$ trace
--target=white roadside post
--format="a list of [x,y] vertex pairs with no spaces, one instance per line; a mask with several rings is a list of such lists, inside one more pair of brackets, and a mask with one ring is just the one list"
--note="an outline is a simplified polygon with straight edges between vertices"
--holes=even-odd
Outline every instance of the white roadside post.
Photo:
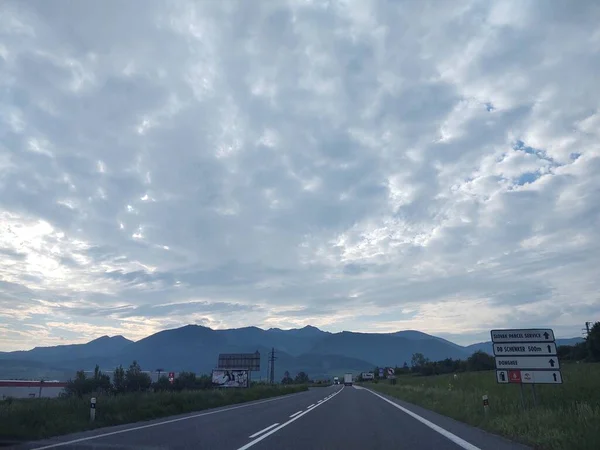
[[485,417],[486,415],[486,418],[489,412],[489,402],[488,395],[483,395],[482,397],[483,403]]
[[90,402],[90,421],[92,421],[92,423],[95,419],[96,409],[96,399],[97,398],[93,397]]

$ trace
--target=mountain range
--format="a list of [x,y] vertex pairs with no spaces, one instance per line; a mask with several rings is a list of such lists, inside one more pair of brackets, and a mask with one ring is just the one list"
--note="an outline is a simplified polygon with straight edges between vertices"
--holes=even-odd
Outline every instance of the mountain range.
[[[261,372],[253,374],[253,379],[266,379],[268,371],[268,354],[273,347],[276,351],[275,376],[279,381],[287,370],[293,375],[302,370],[314,379],[324,378],[347,371],[358,372],[372,369],[377,366],[400,366],[410,362],[413,353],[421,353],[427,358],[435,361],[447,358],[465,359],[479,349],[491,354],[492,349],[490,341],[464,347],[444,339],[414,330],[409,330],[392,333],[364,333],[350,332],[330,333],[311,326],[298,329],[284,330],[273,328],[266,330],[255,327],[221,330],[217,330],[197,325],[188,325],[180,328],[162,331],[135,342],[120,336],[104,336],[84,344],[63,345],[50,347],[37,347],[28,351],[0,352],[0,379],[17,378],[27,378],[66,379],[71,378],[76,370],[92,370],[97,363],[104,370],[111,370],[120,365],[126,367],[134,360],[138,361],[144,370],[181,371],[185,370],[199,373],[209,373],[216,365],[219,353],[247,353],[259,351],[261,355]],[[558,345],[570,345],[582,339],[557,340]]]

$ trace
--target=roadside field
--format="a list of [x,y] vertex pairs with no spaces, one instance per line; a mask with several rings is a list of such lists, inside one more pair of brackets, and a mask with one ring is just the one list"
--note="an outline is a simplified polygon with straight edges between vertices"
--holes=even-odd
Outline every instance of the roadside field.
[[4,400],[0,402],[0,441],[21,441],[39,439],[102,427],[130,423],[201,410],[273,397],[308,390],[304,384],[292,386],[257,386],[246,389],[233,389],[124,394],[116,396],[97,397],[96,420],[91,424],[89,419],[90,395],[83,398],[27,399]]
[[[363,384],[364,386],[440,413],[453,418],[541,449],[554,450],[600,450],[600,363],[582,363],[578,364],[563,364],[562,369],[564,385],[536,385],[537,407],[533,406],[531,386],[523,385],[527,409],[521,407],[520,386],[496,384],[495,372],[480,372],[460,373],[455,380],[454,375],[422,376],[403,375],[398,377],[396,386],[384,382]],[[489,416],[485,417],[482,402],[482,395],[489,395]]]

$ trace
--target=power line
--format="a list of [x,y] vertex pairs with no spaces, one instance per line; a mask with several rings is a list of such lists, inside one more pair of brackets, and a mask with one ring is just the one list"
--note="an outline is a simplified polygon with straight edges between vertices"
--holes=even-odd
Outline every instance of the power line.
[[275,351],[274,347],[273,347],[269,357],[270,369],[270,380],[269,380],[271,384],[274,384],[275,380],[275,360],[277,359],[275,356]]

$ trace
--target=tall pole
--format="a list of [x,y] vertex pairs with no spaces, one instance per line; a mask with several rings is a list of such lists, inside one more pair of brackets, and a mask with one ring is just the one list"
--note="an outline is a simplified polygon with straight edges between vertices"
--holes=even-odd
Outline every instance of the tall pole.
[[270,383],[274,385],[275,379],[275,360],[276,360],[274,347],[273,346],[269,360],[270,364]]

